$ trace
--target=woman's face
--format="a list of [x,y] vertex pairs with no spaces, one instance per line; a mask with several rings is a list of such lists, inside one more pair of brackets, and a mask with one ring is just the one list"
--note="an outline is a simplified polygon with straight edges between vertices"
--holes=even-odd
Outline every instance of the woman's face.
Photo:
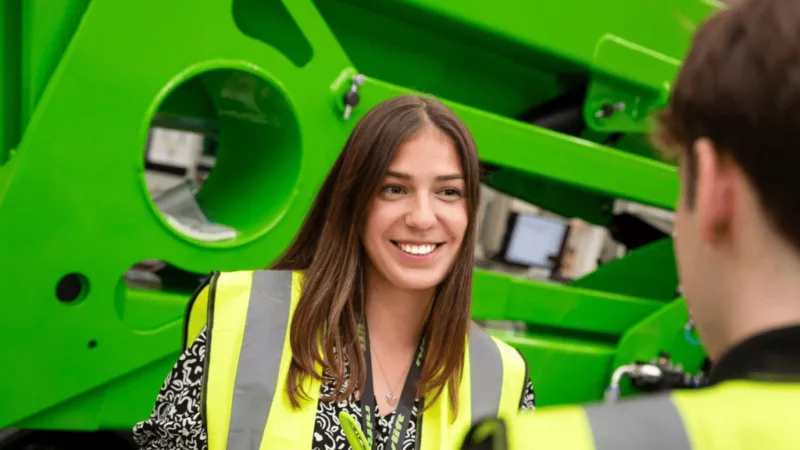
[[428,125],[415,136],[400,147],[385,176],[368,214],[362,242],[372,265],[389,283],[404,289],[421,290],[433,288],[444,279],[458,254],[468,223],[468,212],[463,173],[458,152],[449,138],[432,125]]

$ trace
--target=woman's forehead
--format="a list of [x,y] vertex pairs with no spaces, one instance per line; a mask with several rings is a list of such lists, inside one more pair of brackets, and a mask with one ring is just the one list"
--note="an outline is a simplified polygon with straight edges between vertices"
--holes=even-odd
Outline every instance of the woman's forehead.
[[423,177],[443,180],[463,177],[463,170],[460,155],[451,139],[446,135],[433,127],[432,131],[424,130],[399,147],[390,165],[389,172],[397,175],[401,178],[412,178]]

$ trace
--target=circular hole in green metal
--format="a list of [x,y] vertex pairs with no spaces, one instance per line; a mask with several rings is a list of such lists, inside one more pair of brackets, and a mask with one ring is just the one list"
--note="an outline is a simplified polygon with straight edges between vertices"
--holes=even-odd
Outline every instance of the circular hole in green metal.
[[88,292],[89,284],[88,280],[84,275],[77,273],[70,273],[61,278],[57,284],[56,289],[56,296],[60,302],[67,303],[76,303],[84,299]]
[[293,107],[281,87],[266,74],[248,68],[199,70],[194,75],[185,75],[165,91],[152,120],[145,159],[145,180],[152,205],[164,223],[177,234],[191,241],[214,246],[236,246],[252,241],[267,232],[279,219],[289,206],[300,171],[301,149],[299,126]]

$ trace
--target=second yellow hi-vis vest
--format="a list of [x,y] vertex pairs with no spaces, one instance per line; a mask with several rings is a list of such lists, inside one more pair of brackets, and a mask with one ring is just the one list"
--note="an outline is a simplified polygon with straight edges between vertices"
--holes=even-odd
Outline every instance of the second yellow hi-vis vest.
[[[297,272],[265,270],[215,273],[207,285],[194,296],[187,309],[184,333],[184,346],[189,345],[207,325],[206,361],[201,400],[201,410],[208,434],[209,450],[311,449],[320,391],[320,381],[307,378],[304,386],[311,399],[301,401],[300,409],[293,408],[285,391],[289,365],[292,358],[289,337],[290,322],[302,290],[302,274]],[[420,450],[456,449],[472,424],[484,418],[502,418],[517,414],[527,375],[525,362],[516,350],[473,325],[467,337],[468,349],[465,353],[464,372],[459,389],[459,412],[453,421],[446,390],[421,417],[422,422]]]
[[678,390],[671,392],[645,395],[611,404],[572,405],[548,407],[538,410],[536,414],[522,415],[508,419],[487,419],[476,425],[465,440],[462,450],[545,450],[800,450],[800,382],[781,381],[731,380],[712,387],[694,390]]

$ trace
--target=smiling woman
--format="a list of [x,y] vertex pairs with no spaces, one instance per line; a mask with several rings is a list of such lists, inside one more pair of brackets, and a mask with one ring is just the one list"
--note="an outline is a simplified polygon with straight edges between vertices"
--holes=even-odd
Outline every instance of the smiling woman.
[[151,419],[136,426],[135,433],[142,449],[190,448],[229,449],[258,449],[262,442],[272,448],[388,448],[393,441],[404,449],[452,448],[471,424],[485,417],[503,417],[534,408],[526,362],[518,352],[480,329],[469,319],[477,206],[479,202],[479,166],[475,142],[465,125],[441,102],[427,97],[403,96],[379,104],[360,121],[326,179],[307,218],[290,248],[270,270],[214,274],[192,304],[210,304],[208,322],[196,336],[187,336],[190,344],[164,385]]
[[[432,289],[441,282],[457,257],[466,233],[475,197],[465,198],[466,183],[464,179],[461,158],[452,140],[433,124],[423,123],[421,129],[398,149],[373,201],[365,225],[363,243],[370,263],[396,287],[410,291]],[[424,298],[434,298],[431,292]]]

